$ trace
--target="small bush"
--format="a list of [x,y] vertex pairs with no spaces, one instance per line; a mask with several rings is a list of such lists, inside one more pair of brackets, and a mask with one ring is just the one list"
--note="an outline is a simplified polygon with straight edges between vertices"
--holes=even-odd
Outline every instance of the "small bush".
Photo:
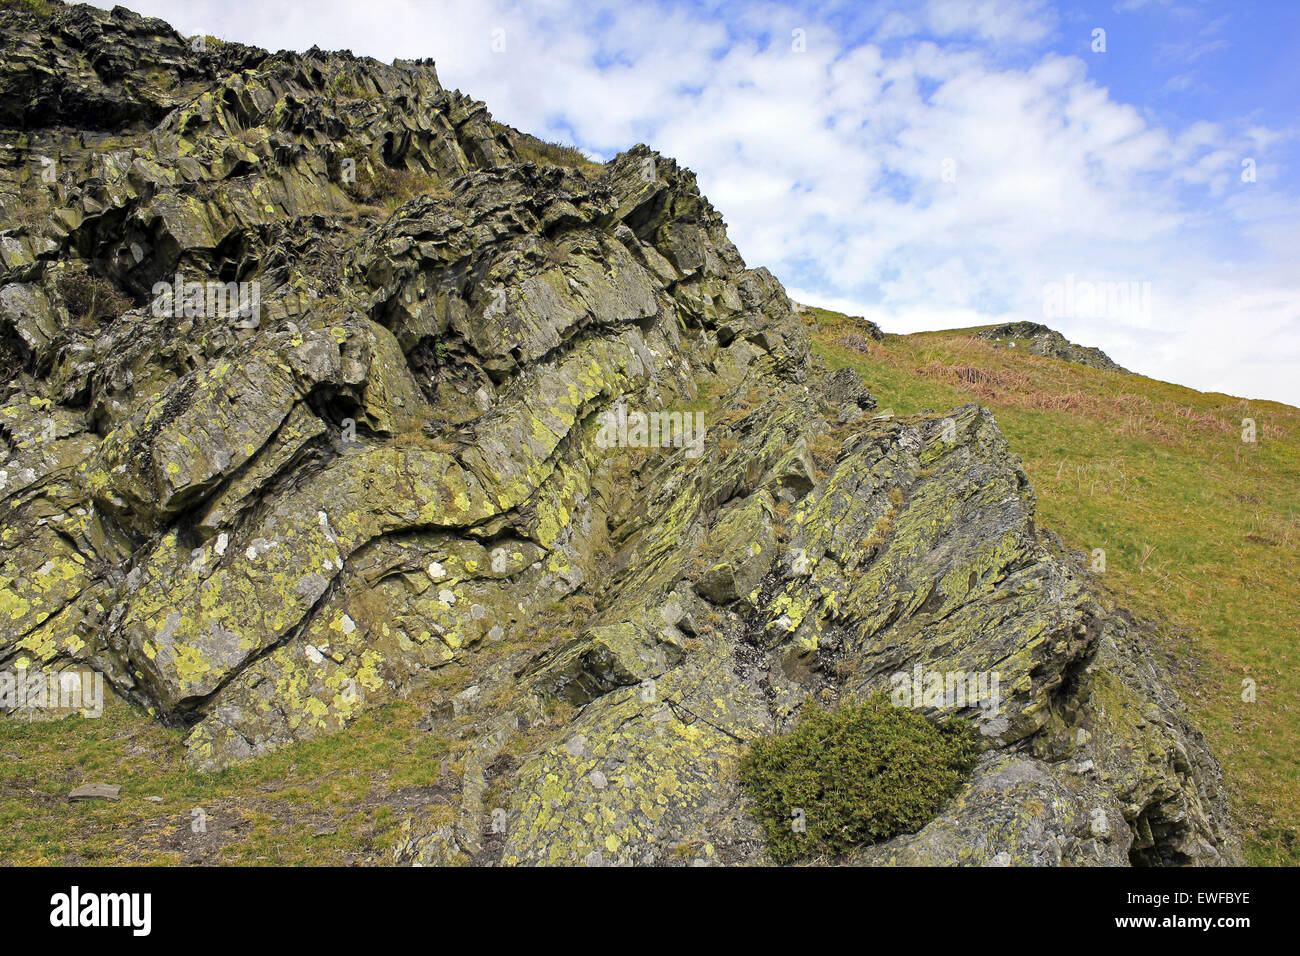
[[[915,832],[937,814],[963,782],[981,750],[978,735],[968,723],[952,719],[937,726],[915,711],[892,706],[883,694],[857,704],[848,704],[831,711],[811,706],[788,734],[755,740],[739,766],[740,781],[752,801],[751,813],[764,829],[771,857],[780,864],[815,855],[838,855],[860,845],[880,842],[901,833]],[[802,818],[807,832],[797,832],[794,820]]]
[[331,91],[336,95],[345,98],[356,99],[363,95],[354,77],[348,74],[339,74],[333,78],[330,84]]
[[78,321],[87,320],[97,321],[116,317],[131,308],[132,303],[110,281],[85,273],[61,277],[58,283],[59,292],[73,319]]

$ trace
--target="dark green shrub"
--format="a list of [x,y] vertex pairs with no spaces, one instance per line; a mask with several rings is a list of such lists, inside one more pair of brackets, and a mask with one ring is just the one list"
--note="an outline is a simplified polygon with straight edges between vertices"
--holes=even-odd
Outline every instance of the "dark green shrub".
[[[934,817],[959,787],[973,765],[981,748],[977,733],[968,723],[953,719],[937,726],[915,711],[892,706],[884,695],[831,710],[809,707],[789,733],[756,740],[739,764],[740,781],[753,802],[751,812],[764,829],[772,858],[782,864],[813,855],[837,855],[859,845],[880,842],[901,833],[914,832]],[[793,825],[801,819],[805,833]]]

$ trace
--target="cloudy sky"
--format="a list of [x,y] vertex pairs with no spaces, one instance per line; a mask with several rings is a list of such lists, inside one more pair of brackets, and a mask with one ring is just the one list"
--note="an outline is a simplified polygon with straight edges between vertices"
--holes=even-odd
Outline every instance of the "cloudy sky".
[[343,48],[381,59],[433,57],[443,83],[485,101],[498,119],[539,135],[574,143],[601,160],[642,141],[694,168],[748,264],[769,266],[797,300],[866,315],[895,333],[1020,319],[1043,321],[1141,373],[1203,389],[1300,404],[1300,7],[1296,0],[906,0],[811,3],[511,0],[124,0],[132,9],[169,20],[184,35],[203,33],[275,49]]

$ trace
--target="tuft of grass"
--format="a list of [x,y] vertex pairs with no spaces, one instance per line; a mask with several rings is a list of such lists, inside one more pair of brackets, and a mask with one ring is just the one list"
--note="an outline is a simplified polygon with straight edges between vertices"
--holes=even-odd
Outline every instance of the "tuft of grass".
[[132,303],[114,284],[103,278],[87,273],[79,273],[60,277],[57,289],[74,321],[98,321],[117,317],[131,308]]
[[499,134],[505,136],[510,142],[518,161],[524,163],[532,162],[540,166],[555,166],[572,168],[582,170],[592,170],[600,168],[601,164],[588,159],[576,146],[548,141],[505,125],[494,122],[494,127]]
[[23,190],[4,210],[5,229],[14,226],[31,229],[44,223],[48,220],[53,210],[53,202],[49,190],[37,187]]
[[516,147],[516,154],[521,162],[531,162],[541,165],[559,166],[580,169],[598,168],[599,164],[590,160],[576,147],[564,144],[547,142],[525,134],[525,140]]
[[391,211],[416,196],[429,195],[444,199],[450,198],[450,193],[436,175],[417,170],[391,168],[382,164],[373,164],[363,157],[356,158],[356,182],[343,184],[343,189],[354,202],[366,205],[381,206]]
[[16,10],[31,13],[43,17],[51,16],[55,9],[45,0],[0,0],[0,10]]
[[[1255,865],[1300,863],[1300,687],[1295,622],[1300,616],[1300,581],[1294,573],[1294,557],[1300,547],[1300,410],[1275,402],[1242,399],[1028,354],[1022,349],[998,349],[962,330],[887,336],[864,355],[839,340],[858,323],[845,315],[817,309],[809,324],[815,350],[829,368],[855,367],[880,405],[904,415],[978,402],[993,411],[1012,449],[1021,456],[1036,493],[1040,521],[1078,551],[1105,550],[1103,582],[1118,601],[1140,615],[1164,620],[1155,650],[1169,666],[1178,690],[1222,764],[1249,860]],[[1256,442],[1242,441],[1242,421],[1256,421]],[[1255,681],[1257,700],[1242,700],[1246,680]]]
[[755,740],[739,765],[739,778],[752,802],[751,812],[764,829],[771,857],[782,864],[814,856],[837,856],[860,845],[880,842],[902,833],[915,832],[938,813],[968,775],[981,749],[977,733],[968,723],[954,718],[936,726],[915,711],[892,706],[884,695],[876,695],[857,704],[847,704],[830,711],[811,705],[788,734]]

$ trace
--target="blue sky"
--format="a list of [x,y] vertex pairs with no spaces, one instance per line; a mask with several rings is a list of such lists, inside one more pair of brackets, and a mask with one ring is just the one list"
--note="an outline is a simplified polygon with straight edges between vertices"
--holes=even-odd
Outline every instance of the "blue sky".
[[[796,299],[867,315],[889,331],[903,332],[1022,319],[1044,321],[1141,373],[1207,390],[1300,403],[1300,1],[1110,0],[1067,4],[1041,0],[910,0],[836,3],[487,0],[470,4],[424,0],[325,0],[297,4],[275,0],[126,0],[131,8],[166,19],[184,34],[202,32],[276,49],[343,48],[378,58],[433,57],[443,83],[485,101],[499,119],[542,136],[569,140],[601,159],[643,141],[693,168],[749,264],[770,267]],[[1101,307],[1080,297],[1049,313],[1050,292],[1066,287],[1102,291]]]

